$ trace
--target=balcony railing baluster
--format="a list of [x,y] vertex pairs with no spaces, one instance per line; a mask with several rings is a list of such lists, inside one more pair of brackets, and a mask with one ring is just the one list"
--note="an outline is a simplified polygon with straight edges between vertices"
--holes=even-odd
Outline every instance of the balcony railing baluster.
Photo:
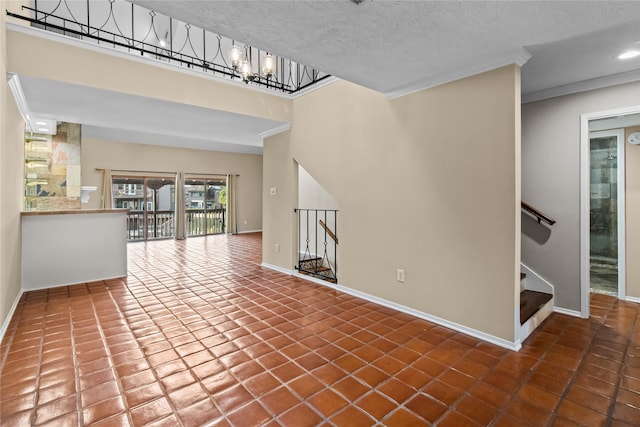
[[[99,0],[86,1],[86,17],[70,11],[79,3],[69,0],[61,0],[56,2],[34,2],[33,7],[23,6],[24,15],[8,11],[7,15],[30,22],[34,26],[89,42],[105,45],[120,51],[149,57],[167,63],[172,63],[231,79],[241,80],[241,75],[224,57],[223,49],[231,48],[232,41],[219,35],[163,15],[137,5],[131,4],[130,8],[125,0],[103,0],[108,6],[108,16],[93,16],[89,5],[94,5],[93,11],[99,10]],[[280,71],[266,77],[260,74],[260,50],[248,45],[243,45],[249,58],[258,58],[252,62],[253,84],[289,94],[295,93],[330,76],[320,71],[281,57],[275,57],[275,63],[281,62]],[[206,38],[208,34],[212,40],[217,39],[218,45],[212,58],[206,58]],[[136,39],[134,28],[142,28],[149,27],[137,34],[145,34],[142,40]],[[202,42],[196,37],[191,38],[191,33],[203,32]],[[168,40],[164,40],[166,27],[162,28],[162,23],[168,21]],[[100,27],[91,26],[91,23],[102,23]],[[128,29],[129,24],[131,28],[130,36]],[[124,3],[127,7],[119,7]]]
[[[185,220],[187,236],[195,236],[215,234],[220,234],[225,232],[226,222],[225,217],[226,213],[225,209],[186,209]],[[150,239],[169,238],[175,236],[175,230],[174,211],[157,211],[147,213],[147,234]],[[127,236],[129,241],[144,240],[144,211],[138,211],[130,210],[127,215]]]

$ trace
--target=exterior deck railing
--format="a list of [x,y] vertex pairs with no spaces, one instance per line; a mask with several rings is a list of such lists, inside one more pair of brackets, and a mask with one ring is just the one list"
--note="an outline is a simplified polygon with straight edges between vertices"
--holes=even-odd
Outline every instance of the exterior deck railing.
[[193,236],[215,234],[219,234],[225,232],[225,209],[215,209],[211,210],[197,209],[186,209],[186,232],[187,236]]
[[[146,212],[146,237],[145,234],[145,212],[130,210],[127,215],[127,239],[131,241],[161,239],[174,237],[175,233],[175,212],[171,210],[151,212]],[[186,209],[185,219],[186,231],[187,236],[195,236],[224,233],[226,227],[225,216],[226,209],[214,209],[210,210],[200,209]]]
[[127,237],[129,241],[143,240],[145,239],[150,240],[155,239],[170,238],[174,236],[174,211],[159,211],[146,213],[146,221],[147,225],[146,230],[147,233],[145,237],[145,211],[129,211],[127,215]]

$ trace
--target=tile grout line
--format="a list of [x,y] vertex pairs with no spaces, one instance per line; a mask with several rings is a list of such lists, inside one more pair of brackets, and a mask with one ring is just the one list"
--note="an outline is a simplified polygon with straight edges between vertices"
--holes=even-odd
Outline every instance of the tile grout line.
[[[39,350],[38,365],[37,374],[35,380],[35,390],[33,398],[34,399],[31,417],[31,421],[32,425],[35,425],[36,421],[39,397],[40,393],[40,381],[42,368],[43,356],[44,340],[45,336],[45,326],[46,314],[48,310],[49,300],[49,294],[47,291],[47,299],[45,303],[45,310],[41,321],[42,327]],[[17,331],[18,325],[16,325],[16,333]]]
[[[624,355],[623,358],[615,387],[607,413],[607,418],[606,427],[610,426],[613,419],[613,415],[617,402],[617,398],[621,385],[622,380],[624,373],[629,357],[628,351],[631,345],[632,339],[629,335],[633,335],[632,334],[635,328],[638,323],[638,316],[637,313],[632,326],[631,326],[626,339]],[[615,305],[620,304],[617,300]]]
[[[584,365],[586,357],[584,354],[575,370],[567,381],[562,394],[552,413],[552,417],[547,426],[551,426],[558,416],[558,410],[561,404],[566,401],[569,393],[577,378],[580,367]],[[593,346],[593,343],[599,331],[604,327],[606,319],[613,308],[615,304],[607,308],[606,316],[596,321],[597,327],[593,332],[590,337],[586,352]],[[608,419],[606,425],[609,425],[610,421]],[[612,403],[616,402],[612,397]]]
[[[168,397],[169,393],[159,377],[155,366],[150,362],[149,357],[141,345],[135,333],[131,332],[137,345],[139,346],[150,371],[155,379],[155,383],[158,385],[162,392],[162,396],[168,403],[180,426],[184,425],[183,424],[179,416],[176,408],[172,401]],[[153,318],[148,311],[135,295],[131,295],[138,305],[150,319],[154,319]],[[122,311],[116,300],[114,298],[114,302],[131,331],[131,326],[128,318]],[[155,320],[151,320],[154,324],[158,329],[159,333],[163,335],[165,341],[169,341],[163,330],[157,324]],[[169,418],[170,415],[168,415],[151,421],[154,422]],[[139,405],[140,406],[159,399],[160,398],[145,402]],[[153,296],[156,301],[160,301],[160,299],[154,295]],[[167,309],[166,304],[160,303],[165,309]],[[144,286],[144,282],[140,279],[135,276]],[[127,287],[127,293],[131,294],[130,290]],[[129,409],[129,417],[133,417]],[[125,397],[125,404],[129,407]],[[126,396],[123,392],[122,396]],[[170,348],[173,349],[173,344]]]
[[[94,316],[96,316],[96,324],[99,329],[101,337],[104,343],[112,370],[114,374],[120,397],[124,405],[128,420],[134,425],[131,410],[127,401],[126,402],[126,397],[120,376],[117,371],[111,350],[105,335],[103,328],[96,310],[95,303],[92,296],[92,299]],[[104,285],[107,289],[110,300],[116,309],[118,314],[121,319],[125,320],[128,330],[135,339],[135,335],[131,330],[130,325],[116,301],[107,283],[103,281]],[[171,402],[169,402],[173,413],[178,414]],[[161,388],[162,384],[156,376],[156,380]],[[139,344],[136,339],[136,344]]]
[[[79,366],[76,338],[75,337],[75,323],[73,317],[73,308],[71,302],[68,303],[69,321],[70,325],[69,326],[71,345],[73,352],[72,354],[74,367],[74,380],[76,392],[76,404],[78,417],[77,422],[78,427],[82,427],[84,423],[83,420],[83,410],[81,398],[81,390]],[[89,288],[87,284],[83,284],[88,294],[89,292]]]
[[[187,366],[187,370],[190,372],[202,389],[206,391],[209,396],[208,398],[214,405],[221,415],[216,420],[223,419],[227,420],[226,414],[215,400],[214,396],[209,393],[207,388],[197,374],[193,371],[193,367]],[[150,363],[148,356],[144,350],[142,350],[146,360],[157,382],[161,388],[164,397],[168,397],[169,394],[164,385],[158,376],[154,365]],[[149,319],[154,319],[148,311],[136,296],[131,295],[136,301],[139,307],[145,312]],[[171,342],[170,341],[163,329],[159,326],[155,320],[151,320],[159,331],[164,337],[166,342]],[[219,359],[212,353],[207,346],[203,344],[199,338],[198,338],[190,331],[196,341],[199,342],[213,357],[215,361]],[[154,299],[167,310],[171,311],[164,302],[152,292]],[[174,407],[170,399],[167,399],[170,403],[175,414],[182,426],[182,421],[180,420],[179,413]],[[203,316],[199,315],[202,319],[215,329],[215,327],[206,319]],[[177,320],[183,327],[188,328],[181,320]],[[134,335],[135,340],[139,345],[138,337]],[[138,278],[144,286],[148,289],[142,280]],[[129,324],[128,318],[124,315],[127,322]],[[176,352],[181,360],[184,359]],[[171,348],[175,351],[172,343]],[[162,287],[166,289],[166,285]],[[176,296],[174,292],[171,293]],[[204,300],[201,296],[200,298]],[[179,388],[175,390],[181,389]]]

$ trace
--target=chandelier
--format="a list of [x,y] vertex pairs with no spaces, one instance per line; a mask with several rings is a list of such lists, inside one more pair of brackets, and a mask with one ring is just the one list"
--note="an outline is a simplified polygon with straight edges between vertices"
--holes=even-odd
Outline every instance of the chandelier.
[[272,77],[275,71],[275,58],[269,53],[267,53],[259,59],[258,67],[260,74],[253,72],[253,67],[251,63],[251,51],[247,52],[246,46],[243,50],[240,46],[233,44],[229,54],[231,65],[235,73],[238,73],[245,83],[256,80],[262,76],[268,80]]
[[26,21],[38,28],[137,56],[210,74],[220,78],[241,80],[245,83],[291,95],[312,86],[329,77],[329,74],[297,62],[236,41],[204,29],[123,0],[94,0],[88,1],[58,0],[30,2],[33,6],[21,6],[22,13],[6,11],[8,16]]

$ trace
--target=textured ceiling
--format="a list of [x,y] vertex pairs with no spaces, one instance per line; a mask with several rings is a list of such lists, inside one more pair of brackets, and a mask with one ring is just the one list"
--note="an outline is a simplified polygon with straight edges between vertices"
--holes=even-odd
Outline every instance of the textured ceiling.
[[596,77],[640,69],[640,59],[621,63],[614,56],[640,41],[640,1],[408,1],[366,0],[358,5],[349,0],[315,1],[302,0],[278,1],[196,1],[132,0],[137,4],[319,69],[339,77],[387,94],[449,80],[448,76],[457,77],[482,68],[502,65],[505,60],[513,60],[522,47],[533,53],[531,71],[523,68],[523,94]]
[[[640,57],[622,63],[615,56],[632,46],[640,50],[640,1],[412,1],[366,0],[358,5],[348,0],[268,0],[198,1],[134,0],[133,2],[192,24],[291,59],[391,96],[448,81],[512,62],[526,50],[532,56],[522,69],[523,101],[581,82],[599,80],[607,76],[621,76],[628,80],[640,80]],[[141,143],[238,152],[261,153],[261,134],[281,128],[283,123],[104,91],[21,76],[27,100],[32,111],[41,117],[85,124],[85,136]],[[86,102],[93,99],[102,99],[101,103]]]

